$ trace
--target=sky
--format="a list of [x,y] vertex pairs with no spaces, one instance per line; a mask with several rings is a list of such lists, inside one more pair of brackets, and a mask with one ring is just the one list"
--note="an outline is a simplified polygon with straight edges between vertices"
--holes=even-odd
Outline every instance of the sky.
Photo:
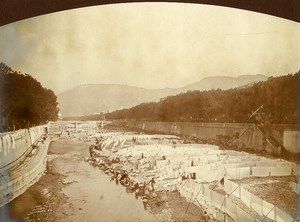
[[54,13],[28,19],[0,27],[0,60],[15,70],[30,74],[46,87],[51,89],[57,94],[82,84],[122,84],[146,88],[178,88],[195,82],[210,76],[233,76],[262,74],[270,76],[284,75],[297,72],[300,68],[300,24],[292,21],[268,15],[243,10],[224,7],[181,3],[126,3],[82,8]]

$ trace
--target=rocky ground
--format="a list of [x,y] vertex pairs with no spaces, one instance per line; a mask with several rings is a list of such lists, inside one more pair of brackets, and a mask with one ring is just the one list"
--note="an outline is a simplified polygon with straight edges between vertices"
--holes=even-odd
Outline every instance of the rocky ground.
[[21,221],[56,221],[59,219],[65,219],[68,214],[68,210],[71,206],[71,202],[69,205],[62,207],[67,201],[68,197],[64,194],[62,190],[67,184],[66,176],[62,174],[55,170],[55,166],[58,160],[57,157],[65,152],[59,149],[61,147],[56,145],[57,141],[52,143],[49,148],[47,166],[45,174],[39,181],[28,189],[25,193],[14,200],[8,204],[9,208],[9,213],[12,220]]
[[157,204],[157,202],[149,202],[149,205],[152,213],[154,213],[160,221],[186,222],[188,221],[195,222],[201,221],[205,221],[203,209],[194,203],[191,203],[181,196],[179,192],[175,191],[171,192],[161,192],[157,195],[162,196],[165,201],[165,203],[161,204]]
[[[22,195],[5,206],[8,210],[8,214],[12,221],[126,221],[170,221],[174,222],[193,221],[204,221],[204,211],[197,202],[192,203],[181,196],[179,192],[157,191],[155,198],[148,198],[147,205],[144,205],[140,197],[137,201],[133,194],[127,193],[125,187],[116,184],[97,167],[94,167],[84,160],[89,156],[88,148],[91,143],[83,140],[87,135],[83,132],[64,136],[58,140],[51,143],[48,154],[47,170],[44,176],[35,184],[31,187]],[[252,193],[260,197],[297,217],[299,216],[299,196],[292,192],[289,182],[295,179],[294,177],[278,178],[272,177],[269,181],[264,178],[250,178],[235,182],[244,184],[247,189]],[[185,138],[186,142],[193,142],[193,139]],[[111,129],[110,130],[119,131],[122,129]]]
[[295,176],[287,176],[285,177],[280,177],[258,178],[252,178],[244,179],[241,181],[237,181],[240,183],[249,191],[255,195],[266,201],[275,205],[281,209],[287,212],[295,218],[300,218],[300,202],[299,195],[292,191],[290,184],[290,182],[295,180]]
[[47,170],[40,180],[32,186],[22,195],[5,206],[8,210],[8,214],[12,221],[26,221],[30,222],[43,221],[158,221],[204,221],[202,209],[194,204],[191,204],[177,192],[164,192],[157,195],[164,200],[159,204],[155,201],[149,201],[147,210],[144,209],[141,199],[136,200],[133,194],[126,193],[125,188],[117,185],[100,170],[92,166],[83,160],[88,156],[88,143],[83,141],[84,134],[75,134],[52,142],[49,148],[48,155]]

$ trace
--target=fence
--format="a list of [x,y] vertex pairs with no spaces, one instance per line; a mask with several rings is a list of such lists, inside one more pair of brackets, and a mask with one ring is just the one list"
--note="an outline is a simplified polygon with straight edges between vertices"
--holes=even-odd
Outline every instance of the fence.
[[228,221],[237,221],[254,222],[254,218],[242,209],[235,203],[221,194],[214,191],[209,188],[208,184],[200,184],[193,182],[187,182],[183,185],[179,185],[177,189],[180,191],[181,195],[185,197],[188,201],[192,201],[200,204],[205,206],[210,214],[219,221],[227,222]]
[[280,176],[288,176],[292,175],[292,171],[294,175],[295,174],[291,166],[277,167],[244,167],[234,168],[226,166],[219,166],[215,167],[215,168],[210,165],[206,165],[206,166],[185,167],[184,172],[185,173],[196,173],[196,178],[201,181],[204,182],[210,182],[219,180],[223,177],[225,176],[231,179],[242,179],[252,177],[257,177]]
[[292,188],[292,189],[295,193],[300,194],[300,184],[293,182],[290,183],[290,184]]
[[[235,221],[242,221],[251,222],[255,221],[255,217],[251,215],[244,210],[236,203],[231,200],[228,196],[232,195],[240,199],[248,208],[252,209],[262,218],[266,217],[273,220],[283,222],[291,222],[295,220],[288,214],[279,208],[272,204],[256,196],[237,184],[225,178],[224,183],[224,189],[228,197],[217,192],[209,188],[209,184],[199,184],[192,180],[183,181],[181,185],[177,185],[177,190],[189,201],[201,204],[208,208],[209,213],[213,215],[217,219],[220,221],[230,221],[231,218]],[[230,217],[229,219],[228,214]]]
[[256,196],[237,184],[225,178],[224,183],[224,189],[226,193],[237,197],[243,201],[248,207],[256,211],[260,216],[264,216],[276,221],[280,221],[291,222],[295,220],[288,214],[274,205]]

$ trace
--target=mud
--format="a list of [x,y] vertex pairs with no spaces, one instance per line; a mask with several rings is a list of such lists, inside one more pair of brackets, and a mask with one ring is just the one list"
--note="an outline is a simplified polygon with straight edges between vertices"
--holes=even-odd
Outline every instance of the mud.
[[107,176],[98,169],[93,167],[84,161],[84,157],[88,156],[88,143],[81,140],[84,135],[77,134],[76,136],[58,140],[51,143],[48,154],[47,171],[37,183],[32,186],[22,195],[17,198],[13,201],[1,208],[1,219],[5,218],[5,221],[104,221],[158,221],[153,215],[144,209],[143,204],[141,200],[136,200],[133,195],[127,194],[124,187],[117,186],[107,178]]

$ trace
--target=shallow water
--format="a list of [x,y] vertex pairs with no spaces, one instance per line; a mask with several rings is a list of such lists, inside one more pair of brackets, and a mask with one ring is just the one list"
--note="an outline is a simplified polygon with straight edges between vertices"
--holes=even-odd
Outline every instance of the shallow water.
[[92,167],[89,163],[80,161],[74,163],[74,166],[68,165],[70,168],[74,167],[74,172],[68,173],[68,179],[74,182],[64,188],[63,191],[69,198],[70,197],[76,211],[77,208],[79,212],[68,218],[71,221],[83,221],[88,219],[90,221],[156,221],[155,217],[144,210],[142,201],[140,199],[136,200],[133,194],[129,194],[126,192],[126,188],[120,185],[116,185],[113,181],[97,168]]
[[[52,206],[52,212],[38,215],[33,221],[103,221],[107,222],[128,221],[158,221],[155,217],[144,209],[141,199],[136,200],[134,194],[128,194],[125,187],[116,184],[99,169],[94,167],[87,162],[84,161],[84,157],[88,156],[88,144],[78,140],[78,138],[70,138],[52,142],[49,148],[49,156],[53,161],[47,163],[50,168],[37,184],[35,184],[22,195],[1,209],[0,214],[1,222],[5,217],[5,221],[15,221],[13,220],[23,221],[26,216],[34,211],[34,208],[45,205]],[[40,199],[47,190],[54,191],[49,198]],[[58,185],[61,181],[67,181],[67,184],[63,185],[61,191]]]

